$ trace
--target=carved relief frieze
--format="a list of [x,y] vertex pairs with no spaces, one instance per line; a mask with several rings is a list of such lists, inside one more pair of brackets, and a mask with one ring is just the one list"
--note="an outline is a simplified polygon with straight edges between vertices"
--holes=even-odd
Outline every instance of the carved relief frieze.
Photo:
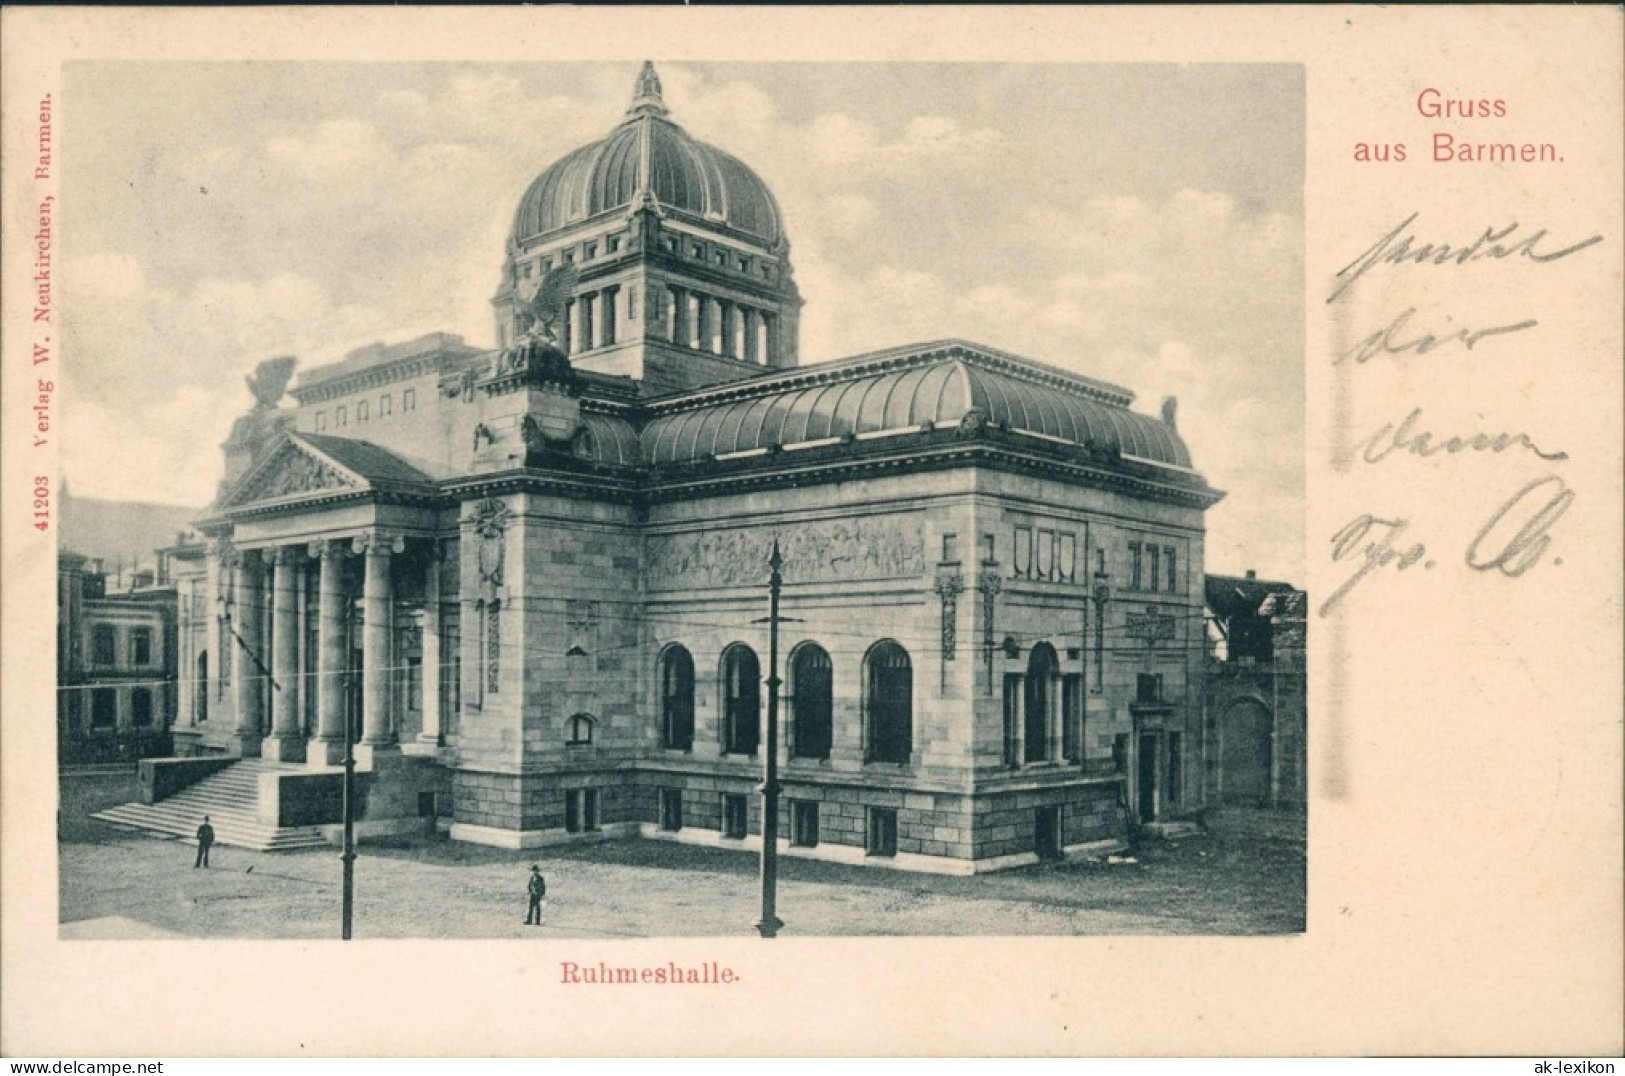
[[290,447],[279,455],[274,465],[258,480],[231,499],[235,505],[287,496],[336,489],[355,488],[355,484],[325,462],[302,451]]
[[959,594],[964,590],[963,578],[956,574],[944,574],[937,577],[934,588],[941,600],[941,653],[944,661],[953,661],[956,655],[957,637],[957,603]]
[[[922,575],[926,566],[923,534],[917,521],[906,518],[861,520],[821,520],[784,528],[777,534],[785,564],[785,579],[790,582],[844,581],[895,578]],[[654,536],[647,541],[649,589],[753,585],[767,581],[766,562],[775,534],[765,530],[736,530],[720,532]]]

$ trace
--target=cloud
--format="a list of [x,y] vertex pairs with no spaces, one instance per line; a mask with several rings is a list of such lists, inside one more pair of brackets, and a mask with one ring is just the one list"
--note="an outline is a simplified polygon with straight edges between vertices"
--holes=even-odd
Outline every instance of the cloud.
[[[909,101],[863,99],[861,78],[814,80],[815,94],[795,97],[764,74],[675,65],[660,71],[675,121],[748,163],[770,186],[784,211],[803,297],[802,354],[808,362],[942,336],[962,336],[1127,386],[1152,413],[1163,394],[1180,396],[1179,426],[1211,480],[1239,492],[1213,512],[1214,546],[1272,572],[1270,556],[1301,566],[1302,553],[1258,512],[1279,509],[1302,491],[1302,228],[1299,219],[1184,171],[1186,157],[1168,158],[1154,182],[1110,182],[1083,165],[1111,148],[1100,128],[1085,132],[1090,157],[1048,129],[1042,107],[997,127],[978,103],[977,84],[931,94],[925,69],[896,84]],[[118,476],[123,496],[154,496],[138,481],[132,453],[151,453],[153,481],[176,497],[175,475],[191,476],[193,504],[213,493],[223,427],[249,403],[240,378],[266,356],[295,353],[306,369],[361,344],[443,330],[491,343],[490,303],[513,207],[526,184],[548,164],[618,123],[631,86],[626,66],[433,67],[419,75],[350,77],[294,107],[258,111],[235,104],[236,82],[216,84],[220,124],[174,124],[168,139],[104,137],[95,143],[124,153],[101,162],[98,174],[134,178],[79,190],[75,255],[65,266],[64,335],[74,361],[74,406],[100,409],[69,424],[69,462],[76,490]],[[1189,134],[1188,156],[1271,153],[1232,131],[1222,145]],[[1015,81],[1003,83],[999,115],[1013,114]]]

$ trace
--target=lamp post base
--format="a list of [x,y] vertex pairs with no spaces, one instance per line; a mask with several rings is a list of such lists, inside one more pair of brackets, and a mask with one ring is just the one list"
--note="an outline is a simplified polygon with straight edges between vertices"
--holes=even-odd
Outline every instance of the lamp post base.
[[775,916],[758,921],[755,925],[761,937],[766,938],[775,937],[779,929],[785,924]]

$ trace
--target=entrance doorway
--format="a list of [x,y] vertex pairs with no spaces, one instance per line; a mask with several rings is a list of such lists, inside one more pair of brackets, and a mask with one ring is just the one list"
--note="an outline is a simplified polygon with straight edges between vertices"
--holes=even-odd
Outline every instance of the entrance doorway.
[[1060,806],[1035,808],[1034,850],[1041,859],[1060,859],[1062,854]]
[[1138,747],[1137,786],[1137,808],[1138,820],[1142,823],[1154,821],[1158,800],[1159,744],[1160,734],[1154,732],[1140,734]]
[[1270,797],[1270,780],[1272,757],[1272,723],[1270,713],[1257,700],[1243,699],[1230,706],[1224,713],[1221,727],[1223,770],[1223,799],[1227,804],[1251,806],[1267,805]]

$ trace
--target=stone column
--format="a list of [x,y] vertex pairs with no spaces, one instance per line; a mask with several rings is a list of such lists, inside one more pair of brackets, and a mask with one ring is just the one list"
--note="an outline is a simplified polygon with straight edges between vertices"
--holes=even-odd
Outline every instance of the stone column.
[[261,564],[259,551],[241,551],[235,584],[233,623],[236,638],[228,638],[228,644],[238,649],[237,674],[235,696],[237,712],[236,738],[244,757],[258,756],[263,727],[263,695],[265,671],[260,666],[264,661],[261,610]]
[[779,356],[778,321],[777,315],[763,311],[762,316],[764,343],[764,355],[765,365],[769,367],[777,367]]
[[337,540],[325,540],[312,543],[309,554],[320,559],[317,623],[318,631],[316,685],[317,707],[317,728],[315,737],[308,746],[307,761],[314,765],[333,765],[342,761],[344,753],[345,690],[346,670],[345,637],[346,615],[342,578],[344,546]]
[[275,551],[272,587],[272,729],[262,746],[262,757],[281,761],[297,761],[303,758],[303,742],[300,734],[298,704],[298,615],[299,566],[295,549],[284,547]]
[[757,329],[759,314],[754,309],[747,307],[741,307],[740,311],[743,333],[743,359],[752,364],[759,364],[759,359]]
[[393,614],[393,597],[390,572],[392,544],[387,537],[374,533],[356,541],[357,550],[365,556],[363,615],[362,743],[375,746],[390,743],[394,738],[390,725],[391,643]]
[[1058,763],[1063,761],[1061,750],[1062,744],[1061,729],[1064,712],[1064,677],[1057,675],[1050,678],[1049,711],[1047,718],[1048,741],[1046,759],[1052,763]]
[[573,345],[575,338],[576,326],[579,315],[577,301],[571,300],[566,302],[560,344],[567,354],[573,353],[575,349]]
[[578,297],[577,308],[579,327],[579,351],[590,351],[595,347],[594,330],[594,308],[598,293],[587,293]]
[[697,339],[695,345],[696,349],[708,352],[712,351],[712,334],[713,324],[712,309],[713,301],[709,296],[699,295],[697,301],[696,321],[697,327]]
[[420,695],[422,702],[422,726],[417,737],[420,743],[436,746],[440,743],[442,731],[440,680],[441,657],[440,619],[441,560],[438,540],[435,540],[425,574],[425,599],[421,617],[421,629],[420,634],[422,654],[420,669],[422,680]]
[[720,314],[720,328],[721,342],[720,353],[727,357],[733,358],[738,356],[737,339],[737,329],[736,308],[734,304],[725,300],[719,300]]
[[686,347],[690,345],[688,306],[688,296],[685,289],[673,286],[670,290],[672,302],[671,343]]

